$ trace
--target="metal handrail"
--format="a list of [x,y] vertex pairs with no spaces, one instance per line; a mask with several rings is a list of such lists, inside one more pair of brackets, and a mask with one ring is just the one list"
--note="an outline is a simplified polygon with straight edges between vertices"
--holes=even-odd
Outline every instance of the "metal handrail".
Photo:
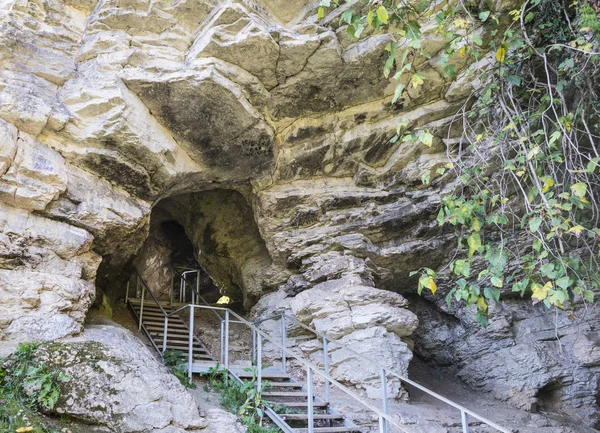
[[[468,415],[504,433],[511,433],[509,430],[457,403],[435,392],[399,373],[389,368],[382,365],[370,358],[332,339],[299,321],[296,317],[282,313],[252,322],[258,325],[267,321],[279,318],[287,318],[302,328],[307,330],[319,337],[323,340],[325,349],[325,355],[327,358],[327,346],[332,343],[373,365],[377,366],[382,373],[382,381],[384,381],[388,374],[396,377],[402,381],[426,393],[460,411],[463,425],[463,430],[469,419],[464,416]],[[325,366],[326,371],[328,366]],[[384,405],[386,403],[384,398]]]
[[[167,313],[162,306],[158,300],[149,288],[142,277],[137,269],[135,269],[135,272],[138,278],[138,279],[144,287],[145,289],[151,296],[154,301],[158,306],[165,316]],[[144,298],[144,294],[142,294],[142,304],[143,306]]]
[[[357,394],[356,394],[328,374],[318,369],[318,367],[272,339],[264,332],[247,320],[228,308],[187,304],[180,309],[190,308],[190,312],[197,308],[204,309],[211,309],[225,312],[226,316],[226,328],[228,328],[229,318],[228,316],[232,315],[256,333],[257,337],[257,347],[261,347],[261,341],[263,337],[278,349],[289,353],[308,370],[309,382],[313,372],[322,377],[327,382],[329,382],[370,410],[377,414],[381,424],[384,420],[406,433],[410,433],[404,427],[396,422],[389,415],[384,413],[376,407],[365,401]],[[193,366],[193,360],[190,355],[188,366],[188,373],[191,377]],[[260,386],[262,373],[261,368],[258,368],[257,375],[258,375],[257,386]],[[226,355],[224,366],[229,371],[228,360]],[[310,407],[312,399],[308,397]],[[190,327],[190,336],[192,333],[192,327]],[[192,312],[189,317],[193,317]],[[225,336],[228,337],[228,331]]]
[[[190,304],[185,305],[170,313],[166,312],[159,301],[150,290],[136,268],[137,276],[143,287],[140,309],[140,328],[147,332],[142,322],[144,299],[144,292],[147,290],[164,315],[163,355],[166,349],[168,337],[168,321],[170,317],[190,307],[188,373],[191,378],[193,368],[194,308],[207,309],[213,311],[221,321],[221,340],[222,346],[221,355],[226,367],[229,371],[228,354],[229,323],[242,323],[250,328],[257,339],[258,357],[260,361],[261,341],[263,337],[282,352],[282,369],[285,373],[286,354],[288,353],[307,368],[311,389],[313,371],[325,379],[325,387],[326,401],[329,401],[330,384],[334,385],[345,393],[376,413],[379,417],[381,432],[388,433],[390,423],[403,431],[409,433],[405,429],[390,418],[387,412],[387,375],[390,374],[422,391],[459,410],[464,433],[468,433],[468,416],[475,418],[504,433],[511,433],[510,431],[464,407],[440,395],[396,372],[379,364],[373,360],[334,340],[330,340],[327,336],[304,324],[294,317],[283,313],[252,322],[245,319],[228,308]],[[383,411],[371,405],[329,375],[328,356],[328,345],[332,343],[379,367],[381,372]],[[298,355],[287,347],[285,341],[286,337],[285,323],[286,317],[323,340],[324,356],[324,371],[319,370],[316,366]],[[282,321],[282,345],[274,341],[257,326],[259,324],[279,317]],[[226,314],[224,320],[216,311],[222,311]],[[238,321],[230,321],[229,315],[236,317]],[[309,409],[313,399],[309,398]],[[158,352],[158,346],[153,342],[154,346]],[[257,374],[261,377],[261,368]]]

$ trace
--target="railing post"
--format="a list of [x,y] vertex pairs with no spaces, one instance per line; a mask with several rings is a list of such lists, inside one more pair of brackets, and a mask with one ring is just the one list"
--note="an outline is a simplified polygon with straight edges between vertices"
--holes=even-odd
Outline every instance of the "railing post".
[[282,351],[281,356],[282,372],[286,374],[286,345],[287,333],[285,317],[284,313],[282,313],[281,316],[281,337]]
[[[323,365],[324,371],[327,376],[330,376],[329,366],[328,345],[328,341],[326,337],[324,337],[323,340],[323,344],[324,360]],[[330,402],[330,384],[329,380],[325,377],[325,400],[326,402]]]
[[189,334],[188,351],[189,349],[188,358],[188,376],[191,380],[192,377],[193,363],[193,345],[194,339],[193,341],[194,319],[194,314],[195,310],[193,306],[190,306],[189,330]]
[[164,321],[164,326],[163,345],[162,352],[164,357],[167,347],[167,343],[168,325],[168,316],[165,316]]
[[174,296],[174,283],[175,269],[172,268],[171,271],[171,278],[170,297],[170,306],[174,305],[173,304]]
[[468,414],[465,412],[461,410],[461,417],[462,427],[463,433],[469,433],[468,418]]
[[143,285],[142,288],[142,293],[141,297],[140,308],[139,325],[138,330],[140,330],[142,329],[143,311],[144,306],[145,290],[145,285]]
[[314,411],[313,388],[313,373],[310,365],[307,369],[307,403],[308,425],[308,433],[314,433]]
[[[388,409],[388,399],[387,380],[387,376],[386,372],[383,367],[381,370],[381,377],[382,399],[382,409],[383,413],[387,416],[389,412]],[[389,423],[387,419],[383,419],[383,433],[389,433]]]
[[256,331],[253,327],[251,330],[252,334],[252,340],[251,359],[251,363],[252,365],[256,365]]
[[220,321],[220,364],[223,365],[224,363],[224,321],[222,318]]
[[200,295],[200,272],[199,268],[196,272],[196,296],[197,298],[196,300],[199,304],[198,299]]
[[256,350],[257,354],[257,366],[256,364],[257,372],[257,390],[259,393],[262,388],[262,338],[261,334],[257,332],[256,334],[257,336],[256,340],[257,346]]
[[184,290],[185,282],[184,284],[185,279],[185,275],[182,273],[180,281],[179,300],[180,304],[184,302]]
[[130,283],[129,279],[127,282],[126,291],[126,295],[125,300],[126,304],[128,303],[129,293]]
[[229,331],[230,319],[229,310],[225,310],[225,328],[224,359],[224,366],[228,371],[229,367],[229,353],[228,355],[229,347]]

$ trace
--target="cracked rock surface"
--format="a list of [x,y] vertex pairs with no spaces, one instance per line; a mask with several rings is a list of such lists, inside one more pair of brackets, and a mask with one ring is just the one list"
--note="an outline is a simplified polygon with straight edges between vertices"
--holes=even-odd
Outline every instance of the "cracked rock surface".
[[[423,41],[433,58],[417,66],[428,85],[412,89],[394,105],[389,104],[396,85],[382,76],[389,36],[364,33],[359,40],[350,39],[339,22],[340,9],[317,21],[317,1],[249,0],[7,0],[0,2],[0,338],[14,342],[33,338],[51,340],[80,332],[86,313],[95,299],[106,306],[125,293],[124,271],[142,248],[156,221],[177,220],[200,254],[199,261],[223,293],[237,294],[248,309],[258,302],[257,312],[291,307],[299,319],[353,345],[380,352],[379,359],[404,372],[412,356],[410,336],[414,329],[417,354],[436,364],[456,364],[465,380],[475,387],[498,390],[496,396],[524,408],[563,411],[589,425],[600,423],[600,370],[597,311],[579,319],[583,326],[557,326],[566,344],[549,342],[553,314],[536,308],[536,321],[525,321],[529,300],[510,300],[504,310],[491,307],[497,328],[482,330],[473,324],[469,310],[446,308],[442,299],[412,299],[415,283],[407,273],[421,267],[443,267],[456,242],[455,234],[440,230],[435,223],[436,208],[452,180],[438,177],[436,170],[447,163],[446,150],[458,142],[461,127],[446,125],[463,105],[474,85],[461,58],[451,58],[460,79],[448,83],[436,62],[445,43],[426,31]],[[410,127],[425,127],[435,136],[431,147],[390,140],[402,120]],[[348,384],[357,381],[355,359],[340,352],[336,371]],[[516,7],[514,1],[500,1],[494,6],[502,14]],[[425,187],[419,179],[428,171],[433,184]],[[485,67],[494,57],[486,56],[476,67]],[[345,7],[361,7],[355,0]]]

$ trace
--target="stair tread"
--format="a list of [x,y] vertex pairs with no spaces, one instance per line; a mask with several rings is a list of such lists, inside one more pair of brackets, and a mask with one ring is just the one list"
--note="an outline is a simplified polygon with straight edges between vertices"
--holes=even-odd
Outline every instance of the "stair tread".
[[[286,374],[282,373],[270,373],[262,372],[262,376],[261,374],[262,379],[290,379],[290,376]],[[254,376],[253,372],[241,372],[239,373],[234,371],[234,374],[241,378],[253,378]]]
[[263,396],[280,397],[301,397],[305,398],[309,397],[307,392],[290,392],[266,391],[268,392],[263,392]]
[[[313,414],[313,418],[316,420],[339,420],[344,418],[344,416],[340,414]],[[281,414],[280,416],[285,419],[294,420],[304,420],[308,419],[308,414]]]
[[[276,402],[268,401],[268,403],[269,403],[276,406],[297,407],[308,407],[308,402]],[[325,402],[313,402],[313,407],[317,407],[318,408],[323,407],[327,407],[329,404]]]
[[[361,430],[357,427],[314,427],[314,433],[332,433],[353,432],[360,432]],[[308,433],[308,428],[297,428],[292,430],[296,433]]]
[[269,382],[269,386],[273,388],[302,388],[303,384],[302,383],[292,382]]

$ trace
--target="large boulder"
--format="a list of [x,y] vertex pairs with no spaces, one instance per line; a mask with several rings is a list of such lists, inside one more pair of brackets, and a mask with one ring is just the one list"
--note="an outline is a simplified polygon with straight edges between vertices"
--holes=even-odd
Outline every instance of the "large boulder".
[[111,431],[121,433],[148,432],[159,433],[181,433],[202,430],[208,423],[200,416],[198,407],[191,395],[187,393],[176,377],[169,372],[132,333],[116,325],[92,325],[79,337],[40,345],[35,354],[35,359],[52,370],[66,375],[70,379],[61,385],[61,397],[50,413],[70,417],[92,425],[105,426]]
[[[332,377],[343,383],[363,389],[370,398],[381,398],[381,367],[385,367],[403,376],[407,375],[408,366],[412,356],[410,336],[418,324],[417,317],[407,309],[408,303],[401,295],[368,286],[354,275],[347,275],[342,278],[321,283],[300,293],[293,298],[286,298],[283,291],[266,296],[255,306],[255,313],[259,319],[268,317],[274,313],[286,312],[293,314],[297,320],[329,338],[330,373]],[[298,346],[310,359],[322,368],[323,364],[322,342],[313,339],[302,341]],[[393,398],[404,398],[406,395],[397,377],[388,375],[388,395]],[[264,327],[271,335],[278,331],[273,322],[265,322]],[[268,345],[266,356],[276,356],[276,349],[271,355]],[[301,328],[291,332],[303,332]],[[292,322],[292,329],[297,328]]]

